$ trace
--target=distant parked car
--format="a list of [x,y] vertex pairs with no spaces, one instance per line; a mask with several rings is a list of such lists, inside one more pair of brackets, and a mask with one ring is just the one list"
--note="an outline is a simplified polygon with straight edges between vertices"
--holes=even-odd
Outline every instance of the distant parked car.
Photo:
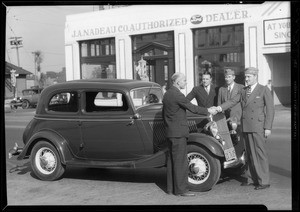
[[39,99],[40,97],[41,91],[42,93],[43,88],[32,88],[30,89],[26,89],[22,91],[22,98],[21,96],[22,105],[21,105],[23,109],[26,109],[30,107],[36,107]]
[[17,108],[22,106],[23,100],[22,102],[22,97],[15,97],[14,99],[10,101],[10,108],[13,109],[17,109]]
[[[17,142],[15,147],[9,152],[10,156],[19,155],[17,159],[21,160],[30,157],[33,172],[40,180],[58,180],[63,174],[67,166],[73,166],[105,168],[142,168],[161,167],[165,166],[168,153],[166,145],[165,129],[162,116],[162,103],[163,93],[160,85],[150,82],[118,79],[120,80],[78,80],[52,85],[43,90],[33,119],[27,126],[23,134],[24,147],[18,147]],[[244,159],[243,143],[237,139],[228,147],[228,138],[231,134],[227,127],[225,119],[223,123],[217,126],[216,122],[210,121],[210,117],[188,113],[188,121],[190,132],[187,144],[188,154],[187,153],[189,171],[188,178],[190,190],[206,191],[212,188],[218,181],[222,170],[225,169],[234,171],[239,170],[243,167]],[[224,116],[221,112],[216,118]],[[219,132],[217,127],[221,127]]]

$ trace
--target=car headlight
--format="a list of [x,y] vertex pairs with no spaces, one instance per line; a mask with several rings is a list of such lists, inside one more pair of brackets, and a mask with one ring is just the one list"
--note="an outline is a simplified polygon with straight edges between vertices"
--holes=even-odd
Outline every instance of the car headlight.
[[237,122],[234,118],[233,121],[231,118],[228,122],[232,129],[233,130],[235,131],[237,128]]
[[211,133],[213,136],[214,137],[217,139],[220,139],[220,137],[218,133],[218,127],[216,123],[217,122],[212,122],[209,128]]
[[204,128],[204,129],[210,133],[213,137],[219,140],[220,138],[218,131],[218,127],[216,123],[217,122],[211,121],[209,123],[208,122]]

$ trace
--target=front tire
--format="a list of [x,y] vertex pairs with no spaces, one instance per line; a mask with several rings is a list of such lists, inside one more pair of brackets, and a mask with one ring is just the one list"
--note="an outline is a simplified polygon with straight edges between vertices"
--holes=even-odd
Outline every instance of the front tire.
[[210,190],[218,181],[220,177],[221,173],[221,165],[219,159],[207,150],[198,146],[194,145],[188,145],[187,149],[188,153],[187,152],[188,162],[189,171],[188,178],[188,184],[189,190],[202,192]]
[[56,149],[53,145],[48,142],[44,141],[40,141],[33,147],[30,158],[31,162],[32,169],[35,175],[40,179],[44,181],[53,181],[59,179],[63,174],[65,170],[65,166],[61,163],[61,160],[57,150]]

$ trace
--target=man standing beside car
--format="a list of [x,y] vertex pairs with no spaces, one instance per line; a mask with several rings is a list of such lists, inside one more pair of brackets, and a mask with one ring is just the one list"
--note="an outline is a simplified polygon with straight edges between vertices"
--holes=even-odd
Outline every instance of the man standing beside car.
[[194,105],[188,100],[180,90],[186,88],[186,79],[184,74],[180,73],[175,73],[171,78],[172,85],[169,88],[164,95],[163,100],[163,118],[166,130],[166,134],[168,147],[169,151],[167,162],[167,191],[169,194],[173,193],[174,195],[185,196],[194,196],[194,194],[188,191],[188,174],[187,151],[187,138],[189,134],[189,129],[186,114],[186,110],[196,114],[208,115],[217,112],[212,109],[208,109]]
[[216,103],[217,95],[216,88],[212,83],[212,77],[211,72],[207,71],[205,71],[202,75],[202,83],[198,86],[194,87],[192,90],[186,97],[189,101],[193,100],[195,98],[197,102],[198,106],[202,107],[209,108],[213,106],[216,106],[217,101]]
[[[225,68],[224,72],[225,80],[225,85],[224,85],[219,88],[218,95],[217,105],[220,105],[228,100],[232,98],[239,93],[240,93],[244,86],[244,85],[236,83],[235,80],[235,72],[234,70],[229,68]],[[231,121],[232,122],[237,124],[237,126],[236,130],[239,137],[242,137],[240,122],[241,122],[241,118],[242,112],[241,103],[238,103],[238,104],[224,111],[226,119],[230,119]],[[239,145],[242,147],[245,145]]]
[[269,166],[267,154],[265,146],[268,136],[270,135],[275,112],[273,100],[271,93],[267,86],[260,85],[257,80],[258,76],[258,69],[251,67],[245,70],[245,81],[247,85],[239,94],[217,107],[219,112],[224,111],[240,102],[242,107],[242,128],[247,160],[246,173],[246,179],[248,180],[240,185],[245,186],[255,185],[255,190],[265,189],[270,187],[269,180]]

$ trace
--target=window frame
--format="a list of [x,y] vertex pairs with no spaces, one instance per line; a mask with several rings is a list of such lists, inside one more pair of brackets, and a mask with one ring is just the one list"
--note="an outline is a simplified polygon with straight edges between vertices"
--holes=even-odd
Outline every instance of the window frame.
[[[45,112],[49,114],[58,114],[71,115],[75,115],[80,113],[81,106],[80,102],[81,96],[80,92],[77,90],[73,90],[67,89],[69,90],[56,90],[52,92],[49,94],[49,98],[47,100],[47,104],[45,108]],[[77,93],[77,110],[76,112],[72,111],[61,111],[49,110],[50,102],[55,95],[63,93],[73,93]]]
[[[97,65],[101,65],[101,66],[109,64],[110,65],[114,65],[116,70],[116,44],[115,37],[111,37],[109,38],[86,40],[78,41],[79,48],[80,66],[80,78],[82,79],[83,75],[82,71],[83,73],[82,65],[85,64],[89,65],[90,64]],[[102,48],[106,49],[106,45],[101,45],[102,42],[106,42],[107,41],[108,43],[108,50],[109,54],[103,55],[101,54]],[[87,44],[86,50],[87,56],[82,56],[82,46],[83,42]],[[92,57],[91,50],[93,44],[94,46],[94,52]],[[117,71],[115,71],[115,76],[113,77],[117,78]],[[99,50],[99,54],[100,55],[97,55],[98,50]],[[99,49],[97,47],[98,44],[99,48]]]
[[[194,85],[197,86],[201,84],[201,66],[199,65],[201,60],[207,60],[212,57],[217,58],[210,61],[208,61],[212,63],[212,68],[211,68],[213,80],[212,83],[217,87],[222,87],[226,81],[219,77],[223,74],[220,70],[227,68],[231,68],[240,70],[242,66],[245,67],[245,40],[241,38],[241,30],[243,37],[245,35],[244,26],[243,24],[231,24],[229,25],[214,26],[210,27],[196,28],[192,30],[193,36],[193,48],[194,68],[193,72],[194,76]],[[218,30],[219,34],[218,46],[208,46],[208,33],[209,29]],[[223,28],[232,28],[231,36],[233,36],[232,40],[231,45],[222,45],[222,32],[221,34]],[[231,56],[236,54],[237,60],[233,59],[233,60],[224,61],[220,61],[222,56],[226,54]],[[203,36],[205,41],[205,47],[199,47],[199,40],[203,41],[204,40],[199,36],[204,29],[205,35]],[[239,79],[236,83],[244,83],[244,79],[242,82],[243,75],[239,74],[235,77]],[[213,66],[213,63],[219,64],[219,66]],[[236,41],[236,38],[239,39],[239,42]],[[219,70],[219,71],[214,72],[214,70]],[[227,32],[229,30],[224,30]]]
[[[91,89],[86,89],[81,92],[82,96],[81,109],[82,114],[88,116],[106,116],[111,117],[111,115],[116,115],[116,116],[120,115],[129,114],[133,114],[132,106],[130,101],[127,96],[125,92],[121,90],[109,89],[93,88],[89,88]],[[87,99],[86,101],[87,96],[86,93],[89,92],[108,92],[119,93],[123,95],[126,101],[128,109],[125,111],[96,111],[88,112],[86,111],[86,107]]]

